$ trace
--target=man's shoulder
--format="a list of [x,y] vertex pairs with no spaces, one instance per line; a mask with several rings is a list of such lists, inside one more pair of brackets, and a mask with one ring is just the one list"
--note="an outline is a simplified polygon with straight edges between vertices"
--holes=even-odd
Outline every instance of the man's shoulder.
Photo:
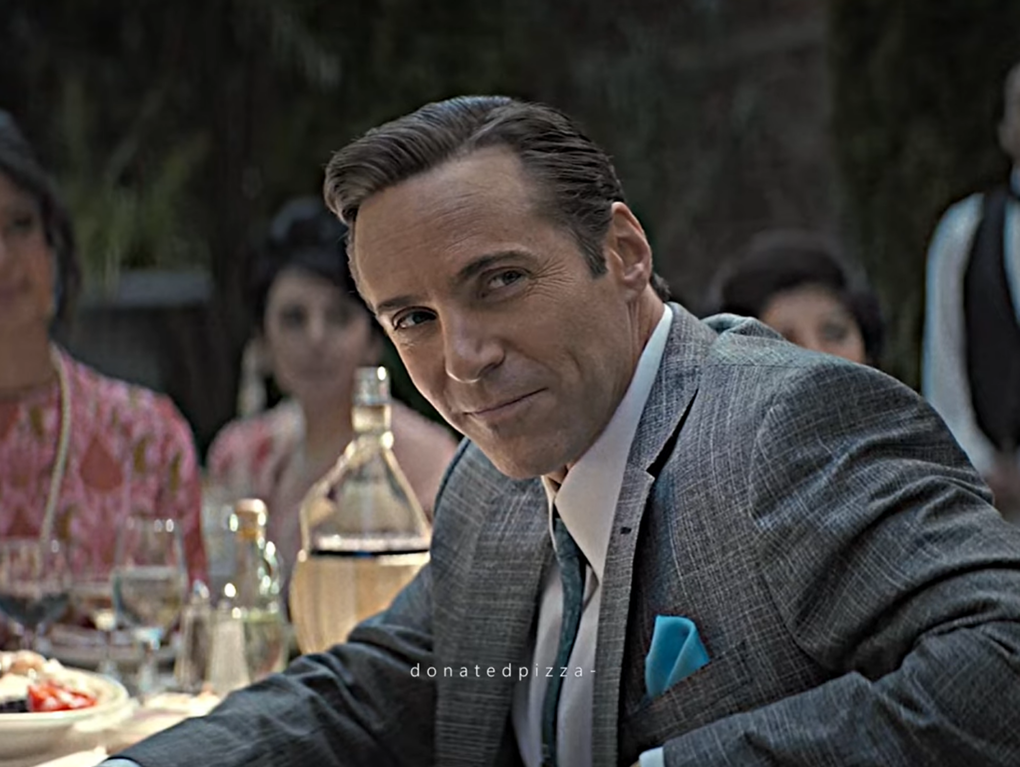
[[703,363],[711,374],[748,367],[757,368],[762,372],[796,369],[819,364],[819,356],[789,342],[774,330],[756,319],[729,314],[719,314],[703,319],[703,323],[717,333],[715,340],[708,348]]
[[703,379],[706,367],[761,365],[786,365],[796,363],[795,356],[791,357],[791,345],[778,333],[756,319],[729,313],[721,313],[698,319],[681,306],[672,304],[674,322],[659,371],[660,377],[687,377],[694,374]]
[[854,363],[835,356],[808,350],[789,342],[776,332],[755,319],[726,314],[706,318],[703,322],[717,332],[716,340],[709,347],[702,362],[700,389],[705,396],[739,397],[738,404],[779,394],[786,396],[810,396],[815,389],[842,388],[907,389],[902,383],[873,367]]
[[972,232],[981,216],[987,192],[975,192],[950,204],[941,215],[937,224],[935,237],[943,239],[957,237],[969,238]]

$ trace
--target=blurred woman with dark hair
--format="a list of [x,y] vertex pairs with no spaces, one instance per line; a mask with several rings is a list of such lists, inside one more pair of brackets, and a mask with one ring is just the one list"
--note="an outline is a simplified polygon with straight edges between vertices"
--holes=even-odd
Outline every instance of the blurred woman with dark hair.
[[877,365],[881,356],[883,333],[883,325],[878,300],[862,281],[853,279],[826,240],[812,233],[793,230],[777,230],[763,233],[754,238],[745,253],[721,270],[717,283],[714,310],[758,318],[792,342],[807,348],[843,357],[856,362]]
[[[227,424],[210,448],[208,482],[215,492],[261,497],[269,507],[268,535],[282,554],[288,573],[300,547],[299,505],[305,494],[336,460],[353,436],[352,412],[355,371],[359,366],[380,364],[384,341],[382,331],[357,293],[345,253],[346,227],[316,198],[301,198],[286,204],[271,223],[267,245],[255,263],[253,304],[256,335],[264,350],[268,366],[285,399],[269,411]],[[443,473],[457,446],[450,432],[397,401],[392,410],[393,451],[428,516]]]
[[200,483],[191,430],[167,396],[102,375],[76,360],[51,340],[51,325],[69,317],[80,280],[71,220],[49,177],[10,116],[0,110],[0,538],[50,536],[73,540],[82,557],[86,548],[94,568],[112,567],[116,532],[127,515],[138,512],[175,519],[182,525],[189,569],[193,577],[205,576],[205,560],[200,527]]

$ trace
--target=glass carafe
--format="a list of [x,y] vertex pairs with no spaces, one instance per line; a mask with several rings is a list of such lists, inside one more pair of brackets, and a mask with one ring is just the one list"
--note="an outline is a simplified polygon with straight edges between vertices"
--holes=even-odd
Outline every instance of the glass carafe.
[[368,367],[357,370],[353,409],[354,437],[334,466],[308,493],[301,507],[302,548],[292,576],[289,598],[291,619],[295,627],[298,644],[303,652],[321,651],[344,639],[356,623],[384,609],[427,561],[431,534],[429,523],[394,456],[388,371],[382,367]]
[[276,671],[282,670],[286,663],[288,646],[288,630],[280,592],[280,569],[273,543],[266,539],[267,509],[261,500],[248,498],[236,501],[228,524],[233,533],[235,562],[230,581],[223,587],[214,626],[214,643],[222,637],[232,635],[230,628],[221,624],[228,620],[243,629],[234,636],[242,635],[248,680],[255,682]]

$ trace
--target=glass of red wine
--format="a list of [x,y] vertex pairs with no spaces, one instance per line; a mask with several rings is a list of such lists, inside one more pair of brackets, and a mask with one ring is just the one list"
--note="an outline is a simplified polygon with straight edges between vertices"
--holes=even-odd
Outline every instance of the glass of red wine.
[[70,597],[71,575],[64,549],[57,539],[23,538],[0,539],[0,612],[13,622],[20,635],[21,649],[35,649],[37,636],[54,621],[62,616],[67,609]]

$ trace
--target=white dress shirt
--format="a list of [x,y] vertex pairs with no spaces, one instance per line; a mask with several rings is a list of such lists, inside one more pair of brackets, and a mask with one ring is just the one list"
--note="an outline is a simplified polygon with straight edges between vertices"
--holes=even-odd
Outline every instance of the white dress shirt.
[[[923,344],[922,393],[939,413],[976,468],[986,475],[994,464],[995,448],[977,425],[972,403],[966,360],[966,334],[963,299],[963,284],[974,234],[982,215],[984,202],[983,195],[975,194],[951,206],[943,216],[935,232],[929,249],[927,271],[927,302]],[[1007,198],[1004,243],[1005,268],[1015,311],[1020,319],[1020,204],[1014,198]],[[1013,188],[1020,190],[1020,168],[1014,168],[1010,181]]]
[[[549,502],[550,537],[552,533],[553,504],[587,561],[582,613],[579,628],[560,693],[557,738],[558,764],[562,767],[586,767],[592,763],[592,715],[597,633],[604,567],[614,518],[630,448],[661,361],[672,320],[672,311],[666,307],[641,355],[629,387],[608,425],[593,445],[568,472],[561,486],[543,477],[543,482]],[[533,649],[531,673],[515,685],[512,714],[516,737],[525,767],[540,767],[542,747],[541,730],[543,701],[548,681],[545,670],[555,664],[562,618],[562,588],[559,567],[554,563],[544,583]],[[642,756],[642,764],[662,764],[661,749]]]

